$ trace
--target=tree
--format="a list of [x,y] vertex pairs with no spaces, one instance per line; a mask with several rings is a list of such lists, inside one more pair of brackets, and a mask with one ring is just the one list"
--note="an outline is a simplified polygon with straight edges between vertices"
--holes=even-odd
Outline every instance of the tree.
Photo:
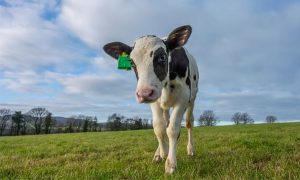
[[113,131],[117,131],[122,129],[122,121],[126,118],[123,116],[115,113],[113,114],[112,115],[108,117],[108,128]]
[[52,113],[48,113],[46,117],[45,116],[44,125],[44,130],[45,134],[50,134],[51,130],[51,128],[55,125],[55,121],[52,117]]
[[87,119],[85,119],[83,125],[83,132],[87,132],[88,130],[89,124],[89,120]]
[[242,113],[241,118],[241,122],[244,124],[253,124],[254,122],[254,121],[251,116],[247,113]]
[[144,129],[148,129],[149,126],[148,123],[149,120],[147,119],[143,119],[143,123]]
[[241,112],[237,112],[233,114],[235,115],[232,116],[232,121],[235,123],[233,124],[239,125],[241,123],[241,119],[242,113]]
[[76,132],[80,132],[83,124],[83,120],[77,117],[78,116],[73,116],[69,118],[72,119],[73,119],[73,125]]
[[242,124],[253,124],[254,122],[254,121],[250,115],[248,113],[244,112],[245,113],[240,112],[236,112],[232,117],[232,121],[237,125]]
[[277,117],[272,115],[270,115],[266,117],[266,122],[269,123],[275,123],[273,122],[277,121]]
[[21,111],[16,111],[12,116],[12,127],[11,125],[12,129],[11,130],[12,134],[14,134],[19,135],[22,127],[23,127],[23,124],[25,120],[24,121],[24,116]]
[[67,120],[65,130],[66,133],[73,133],[74,131],[73,125],[74,123],[74,119],[71,118]]
[[201,126],[215,126],[217,124],[218,120],[217,116],[215,114],[212,110],[206,110],[200,115],[199,122]]
[[11,111],[8,109],[3,108],[5,109],[0,109],[0,136],[3,135],[4,132],[7,126],[8,122],[11,118]]
[[98,120],[96,116],[95,116],[91,124],[92,128],[92,131],[96,132],[98,129]]
[[133,118],[134,122],[134,125],[133,126],[135,130],[142,129],[143,129],[143,125],[142,120],[140,117],[135,117]]
[[21,126],[21,134],[24,135],[25,135],[27,130],[27,126],[30,122],[31,121],[31,117],[25,114],[23,114],[23,120]]
[[34,108],[29,111],[28,114],[29,115],[31,116],[31,120],[33,123],[34,128],[35,130],[35,134],[40,134],[41,132],[42,126],[44,123],[45,118],[49,113],[45,108],[37,107],[39,108]]

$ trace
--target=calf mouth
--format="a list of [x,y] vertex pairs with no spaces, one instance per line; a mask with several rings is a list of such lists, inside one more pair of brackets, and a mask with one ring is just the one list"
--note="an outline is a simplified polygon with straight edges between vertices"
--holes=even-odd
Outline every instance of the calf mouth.
[[159,97],[151,98],[137,97],[137,101],[140,103],[145,103],[146,104],[155,102]]
[[149,104],[155,102],[157,99],[153,100],[146,100],[142,102],[139,103]]

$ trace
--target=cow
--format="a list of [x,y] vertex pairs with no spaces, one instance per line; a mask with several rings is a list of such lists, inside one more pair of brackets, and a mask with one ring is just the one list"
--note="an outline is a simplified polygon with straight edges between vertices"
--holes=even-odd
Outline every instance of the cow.
[[177,166],[176,153],[177,142],[180,134],[181,121],[185,112],[186,126],[188,132],[187,155],[194,156],[194,151],[192,133],[192,129],[194,122],[193,110],[196,97],[198,90],[198,83],[199,77],[198,68],[195,60],[191,54],[183,47],[187,42],[192,32],[191,26],[186,25],[177,28],[170,33],[166,38],[160,38],[153,35],[149,35],[138,38],[135,42],[133,47],[127,45],[121,42],[113,42],[106,44],[103,48],[107,54],[116,59],[123,53],[129,54],[137,79],[136,98],[139,103],[146,103],[150,104],[152,115],[154,132],[158,141],[158,146],[153,159],[154,162],[160,162],[166,158],[165,165],[165,172],[170,174],[174,173]]

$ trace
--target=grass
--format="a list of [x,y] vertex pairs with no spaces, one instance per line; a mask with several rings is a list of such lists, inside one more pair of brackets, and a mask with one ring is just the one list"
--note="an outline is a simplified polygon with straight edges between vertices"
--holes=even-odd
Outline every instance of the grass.
[[194,135],[196,154],[194,158],[189,158],[186,154],[187,131],[183,128],[179,141],[177,155],[178,166],[176,174],[166,175],[164,171],[164,163],[152,164],[152,158],[157,147],[156,139],[152,130],[86,133],[45,135],[10,137],[0,137],[0,179],[300,179],[300,123],[282,123],[280,124],[269,124],[194,128]]

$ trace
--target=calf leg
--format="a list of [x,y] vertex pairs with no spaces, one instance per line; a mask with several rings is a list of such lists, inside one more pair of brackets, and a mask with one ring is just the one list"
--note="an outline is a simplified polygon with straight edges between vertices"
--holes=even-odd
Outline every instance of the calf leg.
[[187,149],[187,153],[189,156],[193,156],[194,154],[193,139],[192,134],[192,130],[194,123],[194,119],[193,112],[194,104],[192,104],[188,106],[186,113],[186,127],[188,130],[188,140]]
[[177,164],[176,156],[176,152],[177,140],[180,132],[181,124],[181,120],[183,116],[184,112],[184,107],[179,106],[175,106],[173,110],[171,115],[169,124],[167,128],[167,133],[169,140],[169,151],[167,159],[165,165],[165,172],[168,173],[172,173],[175,171]]
[[170,116],[169,111],[169,109],[165,110],[163,110],[163,116],[166,122],[166,125],[168,128]]
[[168,152],[167,137],[166,131],[167,123],[164,118],[163,115],[163,110],[162,110],[157,102],[151,103],[151,107],[153,118],[153,126],[155,134],[157,138],[159,144],[157,149],[154,155],[153,161],[155,162],[159,162],[166,157]]

